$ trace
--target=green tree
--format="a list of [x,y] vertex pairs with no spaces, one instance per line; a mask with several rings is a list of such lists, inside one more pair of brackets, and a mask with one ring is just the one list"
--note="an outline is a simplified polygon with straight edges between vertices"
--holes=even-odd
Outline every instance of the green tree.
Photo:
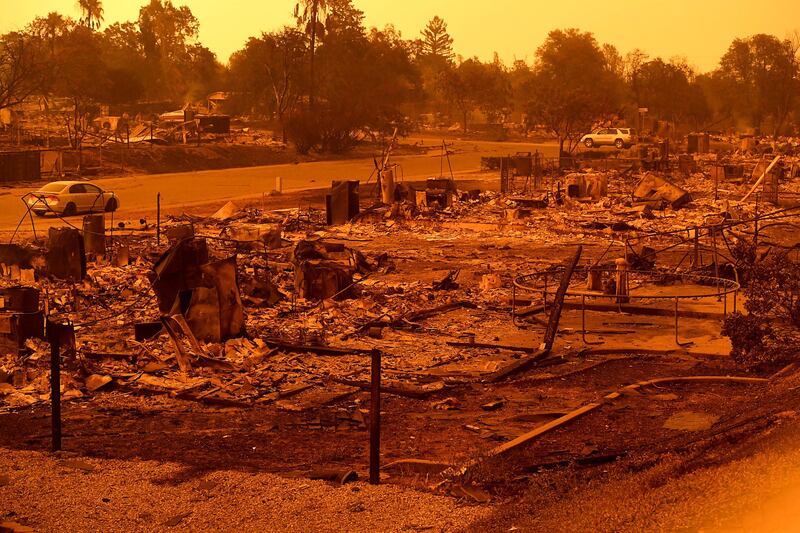
[[752,126],[760,129],[767,119],[772,119],[774,136],[778,135],[793,107],[798,94],[798,63],[796,55],[797,51],[790,40],[781,40],[771,35],[760,34],[744,39],[735,39],[722,59],[715,75],[719,79],[723,92],[722,97],[727,107],[732,113],[749,121]]
[[435,16],[427,23],[425,28],[420,32],[422,37],[418,42],[419,55],[436,57],[449,62],[453,60],[454,56],[452,49],[453,40],[447,30],[447,24],[441,17]]
[[109,75],[101,57],[102,42],[99,36],[86,26],[77,26],[61,37],[56,44],[52,68],[55,72],[50,89],[52,94],[68,98],[72,103],[72,109],[64,114],[63,119],[67,129],[70,146],[79,152],[79,169],[82,162],[82,149],[84,138],[88,132],[87,128],[91,114],[97,111],[97,106],[100,102],[107,101],[110,91]]
[[123,103],[136,101],[146,96],[148,92],[145,84],[142,79],[142,73],[147,73],[148,67],[141,40],[141,35],[136,24],[132,22],[125,22],[111,24],[99,35],[101,40],[101,57],[106,67],[110,85],[108,103]]
[[[368,51],[364,58],[363,68],[368,74],[366,88],[370,97],[370,105],[365,111],[369,114],[364,121],[369,129],[384,135],[390,135],[396,126],[401,136],[407,134],[404,107],[412,103],[421,90],[421,77],[411,57],[411,46],[393,26],[387,26],[382,30],[372,29],[368,37]],[[377,70],[370,68],[371,63],[378,66]]]
[[651,115],[661,119],[677,122],[687,117],[689,112],[691,86],[690,79],[693,75],[689,69],[684,66],[665,62],[660,58],[656,58],[641,65],[634,74],[632,87],[637,107],[647,107]]
[[351,148],[359,138],[383,134],[402,124],[404,105],[409,102],[418,82],[407,44],[393,28],[366,32],[363,22],[364,14],[354,6],[351,0],[329,0],[325,33],[318,47],[317,102],[312,113],[308,108],[295,110],[287,124],[289,135],[301,152],[317,147],[324,151],[340,152]]
[[145,61],[146,87],[151,98],[166,97],[181,101],[203,97],[219,83],[221,78],[221,69],[213,53],[196,41],[200,25],[188,6],[177,7],[169,0],[151,0],[150,3],[140,9],[138,23],[139,39]]
[[73,20],[56,12],[51,12],[45,17],[36,17],[29,25],[27,31],[31,36],[36,38],[43,42],[52,55],[55,50],[55,44],[57,40],[72,29],[75,24]]
[[521,111],[523,115],[523,126],[526,134],[531,125],[526,113],[528,101],[528,92],[530,83],[532,83],[533,73],[529,65],[524,61],[516,59],[508,73],[512,108],[517,111]]
[[243,49],[233,55],[231,59],[230,72],[232,84],[240,100],[251,109],[258,108],[267,113],[274,114],[280,125],[284,142],[286,142],[286,118],[294,109],[304,88],[305,79],[301,61],[306,51],[305,34],[294,28],[287,27],[280,31],[262,35],[260,38],[251,38]]
[[23,101],[30,95],[43,90],[46,84],[47,76],[47,65],[45,59],[46,52],[42,49],[41,42],[31,35],[24,32],[11,32],[0,37],[0,109],[13,106]]
[[606,64],[606,68],[621,80],[624,79],[625,71],[625,60],[618,51],[617,48],[610,44],[603,44],[602,49]]
[[504,108],[508,107],[510,96],[510,88],[504,67],[497,61],[492,64],[485,64],[476,58],[470,58],[445,72],[444,89],[449,99],[458,110],[461,116],[463,131],[467,134],[469,117],[476,108],[480,108],[489,120],[494,120],[503,113]]
[[569,152],[573,151],[582,135],[588,131],[596,120],[615,111],[619,102],[619,81],[607,62],[606,57],[592,34],[583,33],[576,29],[553,30],[537,51],[537,61],[533,77],[527,88],[528,98],[527,109],[531,118],[549,129],[558,137],[560,150],[563,154],[565,142]]

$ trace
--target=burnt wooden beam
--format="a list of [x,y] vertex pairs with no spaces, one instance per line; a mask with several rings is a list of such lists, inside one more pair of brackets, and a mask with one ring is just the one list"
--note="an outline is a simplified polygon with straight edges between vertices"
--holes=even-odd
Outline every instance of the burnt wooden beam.
[[579,262],[582,252],[582,246],[579,245],[573,257],[567,262],[558,288],[556,292],[543,342],[543,349],[549,352],[552,348],[556,336],[558,332],[558,326],[567,290],[575,268]]

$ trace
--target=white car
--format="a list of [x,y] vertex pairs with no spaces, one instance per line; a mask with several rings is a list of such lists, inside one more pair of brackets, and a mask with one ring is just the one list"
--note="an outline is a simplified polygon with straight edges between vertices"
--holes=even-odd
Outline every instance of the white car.
[[23,198],[32,212],[39,216],[43,216],[48,213],[60,216],[72,216],[81,213],[108,212],[116,211],[119,207],[119,200],[113,192],[105,191],[92,183],[81,181],[55,181],[47,184],[37,191],[26,194]]
[[604,128],[597,130],[593,133],[585,135],[581,138],[581,142],[588,148],[605,145],[610,146],[614,146],[618,149],[622,149],[630,146],[636,143],[636,130],[631,128]]

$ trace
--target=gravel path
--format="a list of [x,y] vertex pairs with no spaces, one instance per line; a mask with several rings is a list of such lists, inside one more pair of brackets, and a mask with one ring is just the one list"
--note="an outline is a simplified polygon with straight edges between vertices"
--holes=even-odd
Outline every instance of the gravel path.
[[454,499],[387,485],[376,487],[361,482],[339,486],[306,479],[284,478],[271,474],[234,471],[220,471],[194,478],[181,465],[152,462],[85,459],[79,457],[0,449],[0,522],[11,521],[30,526],[38,532],[157,531],[361,531],[457,531],[490,513],[489,506],[462,505]]

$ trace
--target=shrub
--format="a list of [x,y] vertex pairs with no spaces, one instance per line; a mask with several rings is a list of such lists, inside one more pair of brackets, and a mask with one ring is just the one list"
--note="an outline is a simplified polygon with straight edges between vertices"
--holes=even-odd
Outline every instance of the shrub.
[[790,258],[789,253],[785,251],[767,253],[758,258],[753,247],[741,246],[741,253],[743,276],[748,282],[744,292],[747,299],[745,306],[747,314],[733,313],[726,318],[721,333],[730,338],[732,343],[731,355],[737,363],[752,369],[759,369],[796,360],[800,354],[800,264]]
[[307,154],[320,143],[320,126],[317,120],[307,111],[301,111],[294,114],[287,120],[286,131],[289,138],[295,144],[297,152],[301,154]]

